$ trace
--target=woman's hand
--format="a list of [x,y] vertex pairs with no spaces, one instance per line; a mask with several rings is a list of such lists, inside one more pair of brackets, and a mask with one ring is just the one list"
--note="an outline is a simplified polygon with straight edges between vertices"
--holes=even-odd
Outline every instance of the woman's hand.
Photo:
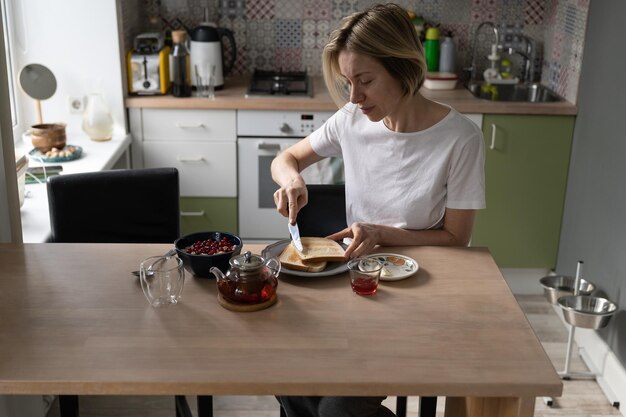
[[278,212],[282,215],[289,218],[289,222],[293,225],[296,221],[297,215],[301,208],[305,206],[308,202],[308,193],[305,182],[300,175],[299,175],[288,182],[286,186],[280,187],[274,194],[274,199]]
[[332,240],[341,240],[344,238],[351,238],[352,240],[351,244],[346,248],[345,254],[346,258],[355,258],[369,254],[374,247],[379,244],[381,236],[381,231],[379,225],[367,223],[353,223],[351,226],[327,237]]

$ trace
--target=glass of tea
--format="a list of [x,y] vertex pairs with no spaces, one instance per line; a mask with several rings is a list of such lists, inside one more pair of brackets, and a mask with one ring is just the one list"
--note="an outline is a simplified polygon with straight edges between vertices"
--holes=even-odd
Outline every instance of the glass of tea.
[[376,293],[379,281],[380,274],[384,263],[372,258],[356,258],[348,262],[348,268],[350,272],[350,281],[353,292],[359,295],[372,295]]

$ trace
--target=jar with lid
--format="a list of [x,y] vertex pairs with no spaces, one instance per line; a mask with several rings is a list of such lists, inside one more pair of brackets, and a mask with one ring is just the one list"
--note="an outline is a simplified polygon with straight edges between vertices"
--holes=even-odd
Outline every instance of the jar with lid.
[[172,31],[172,38],[174,45],[171,56],[172,64],[172,94],[176,97],[190,97],[192,90],[191,81],[190,54],[186,44],[187,33],[184,30]]

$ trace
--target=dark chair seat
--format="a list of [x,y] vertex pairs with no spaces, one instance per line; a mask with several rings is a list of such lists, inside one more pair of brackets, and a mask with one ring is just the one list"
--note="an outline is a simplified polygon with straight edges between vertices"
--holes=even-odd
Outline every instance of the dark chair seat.
[[[179,178],[178,170],[174,168],[152,168],[148,169],[101,171],[97,172],[61,175],[49,178],[47,184],[52,242],[79,243],[173,243],[180,235]],[[79,397],[74,395],[59,395],[61,417],[79,417]],[[198,396],[198,416],[209,417],[213,416],[212,403],[212,396]],[[192,417],[185,396],[175,396],[176,417]]]
[[307,185],[308,195],[308,204],[302,208],[298,214],[297,220],[301,236],[314,237],[324,237],[346,228],[346,212],[345,189],[345,185],[325,185],[312,184]]
[[171,243],[179,237],[179,186],[178,171],[174,168],[154,168],[156,169],[116,170],[53,176],[48,179],[47,186],[52,236],[52,242],[93,243]]

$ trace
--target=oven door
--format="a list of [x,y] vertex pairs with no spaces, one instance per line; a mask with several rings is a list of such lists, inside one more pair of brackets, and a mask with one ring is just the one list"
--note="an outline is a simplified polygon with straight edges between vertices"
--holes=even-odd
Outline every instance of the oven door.
[[[272,240],[288,238],[287,219],[277,212],[273,197],[274,192],[278,189],[278,185],[272,180],[270,168],[272,160],[282,151],[301,139],[295,138],[281,138],[239,137],[238,142],[238,180],[239,234],[242,238]],[[323,160],[307,168],[301,173],[307,184],[332,184],[343,183],[343,161],[337,157]]]

